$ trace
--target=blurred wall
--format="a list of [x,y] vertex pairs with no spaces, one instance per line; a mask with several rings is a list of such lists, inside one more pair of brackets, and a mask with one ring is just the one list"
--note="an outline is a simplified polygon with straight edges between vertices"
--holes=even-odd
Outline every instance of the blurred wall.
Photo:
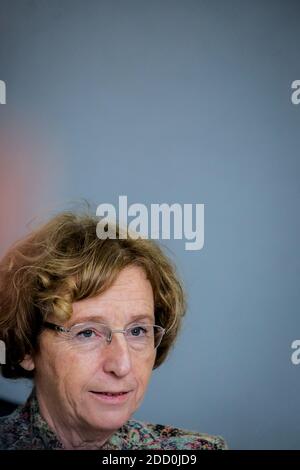
[[[65,207],[72,201],[84,198],[97,205],[103,202],[117,203],[119,194],[127,194],[129,203],[205,203],[205,243],[202,251],[185,251],[183,241],[165,241],[184,279],[189,298],[189,311],[177,346],[166,363],[154,373],[147,397],[136,418],[223,435],[231,448],[300,448],[299,368],[291,363],[291,342],[300,337],[299,242],[300,165],[299,150],[300,106],[293,105],[290,98],[292,81],[300,78],[298,45],[300,38],[299,21],[300,5],[298,1],[180,0],[125,1],[67,0],[0,0],[0,79],[6,82],[8,103],[0,106],[0,178],[1,254],[19,237],[28,232],[32,221]],[[29,393],[28,383],[4,381],[0,381],[0,396],[22,402]]]

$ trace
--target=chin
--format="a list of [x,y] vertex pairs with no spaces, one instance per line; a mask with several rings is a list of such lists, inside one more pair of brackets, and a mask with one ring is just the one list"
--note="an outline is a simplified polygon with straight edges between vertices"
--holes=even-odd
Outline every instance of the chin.
[[95,429],[103,431],[109,431],[114,432],[123,426],[130,417],[127,413],[105,412],[99,412],[98,416],[90,416],[90,421],[87,416],[87,420],[91,426]]
[[134,412],[131,406],[120,405],[116,406],[98,406],[94,404],[89,403],[89,405],[84,408],[82,415],[86,422],[93,427],[97,429],[110,430],[114,431],[118,429],[124,425],[126,421],[128,421]]

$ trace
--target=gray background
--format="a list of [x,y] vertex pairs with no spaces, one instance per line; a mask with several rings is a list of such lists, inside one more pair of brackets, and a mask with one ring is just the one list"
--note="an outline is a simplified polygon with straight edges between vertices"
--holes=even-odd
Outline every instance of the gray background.
[[[300,338],[299,241],[299,141],[300,107],[291,103],[291,82],[300,78],[299,45],[299,1],[200,1],[187,0],[115,1],[76,0],[0,1],[0,78],[7,84],[7,105],[0,105],[0,133],[1,167],[0,179],[1,253],[17,238],[27,232],[26,224],[35,217],[42,218],[83,198],[97,205],[103,202],[117,203],[118,195],[127,194],[129,203],[205,203],[205,246],[200,252],[185,252],[183,241],[164,242],[177,264],[189,294],[189,311],[177,346],[166,363],[155,372],[146,398],[136,418],[223,435],[231,448],[300,448],[299,368],[291,363],[291,341]],[[1,397],[22,401],[28,393],[28,384],[5,381],[0,382]]]

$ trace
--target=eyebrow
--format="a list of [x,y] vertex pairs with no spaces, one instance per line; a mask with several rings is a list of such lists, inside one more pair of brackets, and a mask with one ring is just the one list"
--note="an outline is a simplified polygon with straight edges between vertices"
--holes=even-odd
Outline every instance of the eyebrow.
[[[70,324],[69,323],[68,327],[71,327],[77,324],[83,323],[94,322],[98,322],[106,324],[108,323],[108,319],[100,315],[94,314],[95,315],[90,315],[86,317],[80,317],[78,318]],[[146,320],[151,322],[156,321],[154,317],[148,314],[139,314],[130,318],[128,324],[135,322],[139,320]]]

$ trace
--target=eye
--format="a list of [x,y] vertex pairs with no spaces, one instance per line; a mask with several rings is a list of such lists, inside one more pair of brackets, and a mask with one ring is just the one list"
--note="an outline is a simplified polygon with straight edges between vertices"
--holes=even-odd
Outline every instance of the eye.
[[130,327],[129,334],[132,336],[139,337],[144,336],[146,335],[148,331],[146,327],[144,326],[135,326],[131,328]]
[[90,329],[87,329],[82,331],[78,333],[77,333],[76,337],[81,338],[90,338],[96,335],[95,331],[94,331]]
[[101,341],[107,337],[107,334],[106,329],[104,326],[95,324],[83,324],[81,325],[77,325],[73,328],[72,335],[73,339],[83,342],[97,342]]

